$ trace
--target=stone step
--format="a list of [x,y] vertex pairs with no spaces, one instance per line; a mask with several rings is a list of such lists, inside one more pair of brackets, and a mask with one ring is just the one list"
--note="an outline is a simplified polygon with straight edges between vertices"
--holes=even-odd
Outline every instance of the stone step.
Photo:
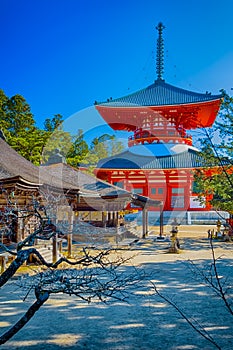
[[34,247],[48,263],[52,263],[53,254],[52,251],[52,246],[34,246]]
[[41,247],[36,249],[39,251],[39,252],[43,257],[46,261],[51,262],[52,262],[52,247],[44,247],[46,248]]

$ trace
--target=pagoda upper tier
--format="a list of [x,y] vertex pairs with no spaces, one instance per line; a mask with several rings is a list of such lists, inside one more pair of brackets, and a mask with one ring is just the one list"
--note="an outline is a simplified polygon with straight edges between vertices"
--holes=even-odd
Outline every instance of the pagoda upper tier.
[[222,95],[212,95],[209,93],[199,93],[179,88],[169,84],[162,78],[164,64],[163,59],[164,53],[162,32],[165,27],[160,22],[156,28],[158,31],[156,63],[157,78],[153,84],[132,94],[116,99],[109,98],[106,102],[99,103],[95,102],[96,108],[105,121],[115,130],[133,131],[134,135],[130,136],[128,145],[133,146],[138,144],[151,143],[184,143],[190,145],[192,144],[192,137],[186,134],[186,130],[212,126],[221,105]]
[[105,102],[99,103],[95,103],[96,108],[105,121],[115,130],[119,130],[134,131],[140,128],[144,129],[146,123],[151,123],[156,124],[159,118],[163,118],[172,124],[176,129],[181,128],[187,130],[212,126],[220,107],[222,95],[212,95],[209,93],[198,93],[176,87],[167,83],[161,79],[157,79],[153,84],[132,94],[116,99],[110,99]]

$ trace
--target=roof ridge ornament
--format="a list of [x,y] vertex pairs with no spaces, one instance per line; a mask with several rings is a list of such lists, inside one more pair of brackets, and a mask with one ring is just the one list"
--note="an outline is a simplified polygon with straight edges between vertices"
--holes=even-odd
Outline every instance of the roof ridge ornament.
[[164,41],[162,36],[163,30],[166,27],[161,23],[163,22],[159,22],[157,27],[156,28],[158,31],[157,47],[156,62],[156,66],[157,80],[163,80],[164,64]]

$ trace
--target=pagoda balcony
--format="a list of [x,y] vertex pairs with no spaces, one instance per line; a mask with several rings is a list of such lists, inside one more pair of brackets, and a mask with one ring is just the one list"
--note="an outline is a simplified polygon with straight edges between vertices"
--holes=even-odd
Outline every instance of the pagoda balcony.
[[186,144],[191,146],[192,144],[192,136],[190,135],[181,136],[179,135],[162,135],[162,134],[158,136],[149,136],[145,137],[141,136],[141,137],[137,135],[136,137],[134,136],[130,136],[128,139],[128,147],[130,147],[141,144],[144,145],[144,144],[161,143],[177,143]]

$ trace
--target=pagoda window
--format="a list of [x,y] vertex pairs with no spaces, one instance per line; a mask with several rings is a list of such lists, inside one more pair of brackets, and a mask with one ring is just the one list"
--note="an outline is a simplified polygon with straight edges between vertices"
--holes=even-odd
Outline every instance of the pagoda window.
[[184,188],[180,188],[176,187],[178,188],[172,188],[172,194],[184,194]]
[[116,181],[112,184],[120,188],[124,188],[124,184],[123,181]]
[[151,188],[151,194],[154,195],[156,194],[156,188]]
[[143,194],[143,188],[134,188],[133,191],[133,193],[141,195],[139,194]]
[[184,208],[184,196],[172,196],[171,199],[171,207],[174,208]]
[[174,188],[172,188],[171,205],[172,208],[184,208],[185,201],[184,198],[184,188],[176,187]]
[[151,195],[155,195],[157,192],[158,195],[162,195],[164,193],[164,189],[162,188],[158,188],[152,187],[151,190]]

